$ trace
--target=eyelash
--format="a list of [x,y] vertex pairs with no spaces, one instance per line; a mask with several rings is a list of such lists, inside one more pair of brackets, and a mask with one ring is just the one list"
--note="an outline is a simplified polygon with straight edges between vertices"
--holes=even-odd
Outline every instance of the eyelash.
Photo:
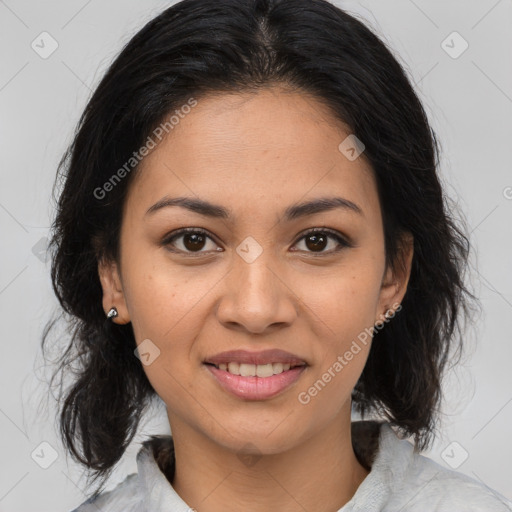
[[[325,234],[334,239],[339,245],[336,249],[328,251],[317,252],[311,251],[305,251],[314,256],[330,255],[338,252],[344,248],[349,248],[354,246],[350,243],[337,232],[329,228],[319,227],[321,228],[313,228],[305,232],[297,239],[293,245],[295,245],[303,239],[312,234],[318,233]],[[201,228],[182,228],[170,234],[163,239],[162,244],[167,247],[170,251],[183,254],[193,257],[204,255],[207,252],[199,251],[195,252],[191,251],[183,251],[180,249],[173,249],[168,247],[177,239],[181,236],[187,234],[200,234],[208,238],[216,243],[214,239],[209,232]]]

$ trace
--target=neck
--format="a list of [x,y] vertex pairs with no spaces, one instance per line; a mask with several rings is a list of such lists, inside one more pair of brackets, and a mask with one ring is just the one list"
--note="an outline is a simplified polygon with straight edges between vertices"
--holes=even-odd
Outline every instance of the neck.
[[291,512],[308,510],[337,511],[350,500],[368,473],[355,456],[352,443],[350,415],[345,415],[344,420],[336,423],[290,450],[279,453],[262,455],[246,451],[244,455],[235,453],[176,420],[172,421],[172,428],[176,461],[172,484],[175,490],[188,505],[202,512],[215,512],[244,509],[256,512],[277,509],[283,512]]

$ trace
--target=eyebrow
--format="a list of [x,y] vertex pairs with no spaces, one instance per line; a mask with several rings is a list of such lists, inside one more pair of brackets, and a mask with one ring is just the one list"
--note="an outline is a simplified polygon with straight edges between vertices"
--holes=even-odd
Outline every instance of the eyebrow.
[[[347,211],[356,213],[364,217],[362,209],[355,203],[347,199],[340,197],[325,197],[292,205],[285,210],[284,215],[285,221],[290,221],[302,217],[331,210],[337,208],[342,208]],[[171,198],[166,196],[154,204],[146,211],[145,216],[152,214],[164,208],[178,206],[207,217],[225,219],[232,217],[232,211],[223,207],[200,199],[187,197],[181,197]]]

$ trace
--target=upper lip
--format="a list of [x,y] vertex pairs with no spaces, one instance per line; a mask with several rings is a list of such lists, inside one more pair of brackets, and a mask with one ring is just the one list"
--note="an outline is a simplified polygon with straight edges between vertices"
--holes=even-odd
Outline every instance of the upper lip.
[[306,363],[303,359],[293,354],[277,349],[271,349],[257,352],[253,352],[244,350],[236,350],[226,351],[207,358],[204,362],[217,365],[223,363],[236,362],[240,364],[249,364],[262,365],[272,363],[278,363],[294,365],[305,365]]

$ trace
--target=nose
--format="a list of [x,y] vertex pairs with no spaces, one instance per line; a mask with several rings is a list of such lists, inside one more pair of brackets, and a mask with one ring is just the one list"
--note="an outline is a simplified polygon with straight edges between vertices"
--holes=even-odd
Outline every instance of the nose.
[[272,263],[270,255],[272,251],[266,250],[255,261],[247,262],[235,253],[233,267],[225,280],[225,290],[217,308],[217,318],[226,328],[242,330],[255,334],[260,334],[291,325],[297,316],[297,298],[286,278],[282,271],[279,271],[279,266]]

